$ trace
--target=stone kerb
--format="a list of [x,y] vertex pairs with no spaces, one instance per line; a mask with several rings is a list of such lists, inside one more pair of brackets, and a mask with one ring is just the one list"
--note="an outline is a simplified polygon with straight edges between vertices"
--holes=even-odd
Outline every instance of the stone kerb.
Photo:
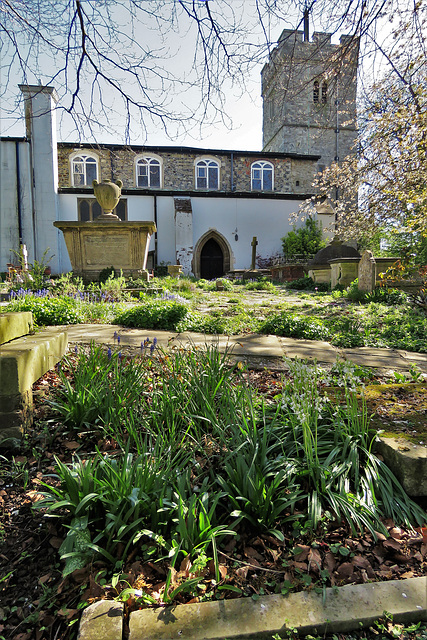
[[20,438],[24,429],[32,423],[32,385],[61,359],[66,351],[68,342],[66,330],[58,329],[48,329],[33,335],[29,335],[27,330],[33,326],[31,313],[9,314],[14,317],[0,320],[0,326],[3,326],[3,335],[14,338],[0,346],[0,445],[6,444],[9,439]]

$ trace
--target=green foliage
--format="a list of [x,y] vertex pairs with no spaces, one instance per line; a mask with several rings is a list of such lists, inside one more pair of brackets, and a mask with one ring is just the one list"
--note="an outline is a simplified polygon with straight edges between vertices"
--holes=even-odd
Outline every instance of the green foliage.
[[253,281],[246,282],[245,289],[249,290],[262,291],[267,291],[271,293],[276,293],[276,288],[271,281],[264,277],[257,280]]
[[205,291],[217,291],[217,282],[219,283],[223,290],[228,291],[233,291],[233,283],[226,278],[219,278],[214,280],[209,280],[201,279],[197,281],[197,287],[202,289]]
[[[234,535],[243,518],[253,532],[268,532],[282,540],[294,530],[315,531],[325,517],[342,522],[352,530],[385,531],[380,518],[389,517],[399,524],[422,522],[425,513],[409,499],[386,465],[373,454],[366,405],[359,406],[355,393],[349,391],[363,372],[337,364],[330,376],[344,387],[344,404],[338,406],[318,391],[326,381],[324,372],[299,361],[287,362],[290,375],[281,394],[263,408],[236,368],[229,367],[229,353],[221,354],[214,345],[203,349],[177,349],[151,357],[141,356],[136,364],[128,363],[130,374],[126,385],[119,378],[126,375],[124,364],[95,350],[80,355],[73,370],[74,381],[60,389],[64,419],[72,413],[74,404],[85,422],[90,405],[113,388],[119,397],[116,405],[111,397],[112,412],[122,412],[108,434],[120,446],[114,455],[97,453],[83,461],[77,457],[70,466],[56,459],[57,482],[43,485],[44,499],[35,505],[60,519],[67,532],[60,552],[67,574],[99,557],[113,566],[131,554],[152,558],[166,553],[170,566],[163,597],[165,602],[172,600],[180,591],[196,589],[197,574],[172,587],[172,570],[183,556],[189,558],[189,572],[202,570],[211,554],[219,582],[218,545],[224,536]],[[91,393],[99,377],[102,381],[98,395]],[[90,420],[98,420],[101,412],[95,409]]]
[[108,279],[115,278],[116,276],[116,271],[113,266],[111,266],[101,270],[99,276],[99,282],[101,283],[105,283]]
[[27,294],[14,300],[7,305],[6,311],[32,311],[35,323],[40,326],[43,325],[54,325],[75,324],[84,322],[84,316],[80,302],[67,296],[53,297],[39,297],[31,294]]
[[49,246],[44,252],[40,260],[34,260],[34,262],[29,264],[27,270],[25,267],[25,261],[21,252],[13,251],[18,261],[21,271],[20,277],[22,281],[14,283],[13,287],[14,289],[22,287],[27,290],[36,291],[43,288],[45,285],[47,278],[45,273],[49,266],[50,262],[54,256],[47,256],[50,250]]
[[72,358],[65,358],[58,370],[63,384],[50,404],[61,417],[65,425],[75,430],[83,429],[113,431],[116,438],[126,423],[130,413],[141,401],[145,376],[145,363],[138,359],[122,359],[118,352],[106,352],[92,344],[88,352],[81,351],[75,363]]
[[305,257],[313,255],[326,245],[322,238],[322,230],[320,224],[312,218],[308,216],[303,227],[295,228],[282,238],[282,245],[285,256],[289,259],[297,255]]
[[371,292],[366,292],[358,290],[358,279],[355,279],[343,293],[344,297],[351,301],[366,304],[373,302],[376,302],[391,305],[396,305],[405,303],[407,300],[407,295],[402,291],[389,288],[386,286],[377,287]]
[[307,276],[303,276],[303,277],[296,279],[286,283],[286,289],[305,290],[314,290],[315,286],[316,286],[314,281],[311,277]]
[[129,327],[134,327],[150,329],[176,330],[179,323],[185,318],[188,313],[188,308],[185,304],[174,301],[164,300],[154,300],[146,299],[144,303],[127,310],[119,312],[115,317],[114,323]]
[[84,290],[84,286],[83,281],[80,277],[74,276],[73,272],[69,272],[62,274],[54,280],[53,292],[57,295],[73,296]]
[[164,512],[161,517],[157,508],[162,505],[167,490],[170,471],[155,446],[152,450],[156,455],[151,455],[151,445],[147,444],[145,452],[137,456],[127,453],[118,458],[98,453],[91,459],[83,461],[77,458],[71,465],[66,465],[56,458],[58,485],[54,487],[44,483],[43,499],[35,507],[45,509],[49,515],[56,515],[56,512],[66,509],[71,520],[65,540],[60,549],[61,558],[66,561],[64,576],[85,564],[96,555],[100,555],[114,565],[116,561],[118,547],[124,545],[123,554],[132,546],[134,540],[141,529],[156,527],[162,527],[162,518],[168,517]]
[[260,326],[260,332],[282,336],[312,340],[328,340],[330,336],[329,330],[320,319],[292,314],[285,311],[278,314],[269,316]]

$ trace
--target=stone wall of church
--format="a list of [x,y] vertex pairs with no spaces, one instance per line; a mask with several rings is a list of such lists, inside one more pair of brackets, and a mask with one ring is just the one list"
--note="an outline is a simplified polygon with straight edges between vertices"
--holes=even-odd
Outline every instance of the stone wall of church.
[[354,145],[357,136],[356,117],[356,102],[358,51],[358,41],[342,35],[339,45],[331,44],[331,34],[314,32],[312,41],[303,41],[303,33],[299,31],[283,30],[278,43],[262,72],[263,119],[263,150],[268,152],[293,153],[321,155],[318,166],[324,166],[355,152]]
[[[77,155],[87,153],[99,159],[100,175],[97,180],[108,179],[115,180],[119,178],[123,181],[123,188],[136,188],[135,163],[137,158],[144,155],[158,158],[162,164],[162,190],[190,191],[195,189],[195,166],[197,161],[203,158],[209,158],[217,161],[219,165],[219,191],[228,192],[251,192],[251,165],[259,160],[271,162],[274,167],[274,193],[311,193],[311,182],[307,176],[312,175],[316,164],[311,159],[299,160],[283,157],[267,157],[261,153],[259,156],[248,156],[241,152],[224,152],[216,154],[213,150],[208,153],[179,150],[175,152],[167,151],[128,147],[76,147],[66,144],[58,144],[59,188],[72,187],[71,170],[71,159]],[[294,187],[298,181],[301,187]]]

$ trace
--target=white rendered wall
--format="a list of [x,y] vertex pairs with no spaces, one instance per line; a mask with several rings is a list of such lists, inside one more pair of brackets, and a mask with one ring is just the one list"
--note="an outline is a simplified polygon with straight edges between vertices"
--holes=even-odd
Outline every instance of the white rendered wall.
[[50,87],[39,87],[20,85],[26,104],[26,114],[27,136],[31,138],[31,144],[32,166],[34,178],[33,196],[34,200],[34,223],[35,235],[34,250],[35,258],[39,260],[47,249],[49,255],[55,254],[51,262],[52,273],[58,273],[60,269],[59,264],[61,259],[59,254],[57,230],[53,227],[52,222],[58,219],[57,202],[58,178],[57,141],[56,126],[56,114],[55,107],[57,99],[56,92]]
[[19,144],[19,172],[22,228],[22,241],[27,246],[30,262],[33,257],[32,206],[30,183],[30,167],[29,146],[26,141],[1,140],[0,148],[0,271],[6,271],[6,263],[16,263],[17,259],[12,251],[19,251],[18,193],[16,155],[16,144]]
[[[250,269],[252,251],[251,244],[253,236],[258,236],[257,254],[265,258],[282,252],[281,238],[293,228],[293,223],[289,221],[289,216],[299,208],[300,200],[232,198],[191,197],[193,214],[192,219],[193,237],[185,236],[188,246],[196,246],[200,237],[213,228],[226,239],[232,249],[231,266],[235,269]],[[157,196],[157,262],[175,264],[176,260],[176,238],[174,196]],[[154,220],[154,196],[127,196],[128,219],[132,221],[139,220]],[[77,194],[58,194],[60,220],[77,220]],[[62,236],[62,232],[58,231],[60,235],[58,246],[60,250],[60,271],[66,271],[71,269],[66,248]],[[149,251],[154,250],[154,235],[150,242]],[[186,272],[190,273],[190,267],[186,264]],[[237,242],[235,238],[236,227],[238,238]],[[53,219],[49,222],[53,227]]]
[[[272,199],[267,200],[238,198],[192,198],[193,218],[194,245],[203,234],[212,229],[223,235],[230,244],[234,259],[234,269],[250,269],[252,252],[251,244],[253,236],[257,236],[258,243],[257,254],[266,258],[278,252],[282,254],[282,247],[281,238],[292,229],[292,223],[288,221],[290,214],[298,210],[300,201]],[[235,241],[235,229],[239,239]]]

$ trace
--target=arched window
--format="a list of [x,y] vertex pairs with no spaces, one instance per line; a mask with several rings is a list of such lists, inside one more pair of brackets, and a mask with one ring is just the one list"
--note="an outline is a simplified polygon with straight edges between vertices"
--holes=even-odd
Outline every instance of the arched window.
[[313,86],[313,101],[315,104],[319,103],[319,92],[320,88],[319,81],[315,80]]
[[98,161],[96,157],[83,153],[73,157],[71,161],[71,165],[72,185],[81,187],[86,186],[92,186],[92,181],[98,178]]
[[322,93],[321,98],[322,104],[326,104],[327,102],[327,100],[328,86],[326,81],[325,80],[322,84]]
[[273,191],[273,185],[274,169],[272,164],[268,162],[264,161],[259,161],[252,164],[251,171],[251,186],[252,190],[269,191]]
[[145,156],[137,159],[136,164],[136,184],[138,187],[153,188],[160,188],[161,184],[161,163],[158,158]]
[[197,162],[195,167],[196,175],[195,173],[196,188],[199,189],[219,190],[219,164],[217,161],[209,159],[203,159],[198,161]]

